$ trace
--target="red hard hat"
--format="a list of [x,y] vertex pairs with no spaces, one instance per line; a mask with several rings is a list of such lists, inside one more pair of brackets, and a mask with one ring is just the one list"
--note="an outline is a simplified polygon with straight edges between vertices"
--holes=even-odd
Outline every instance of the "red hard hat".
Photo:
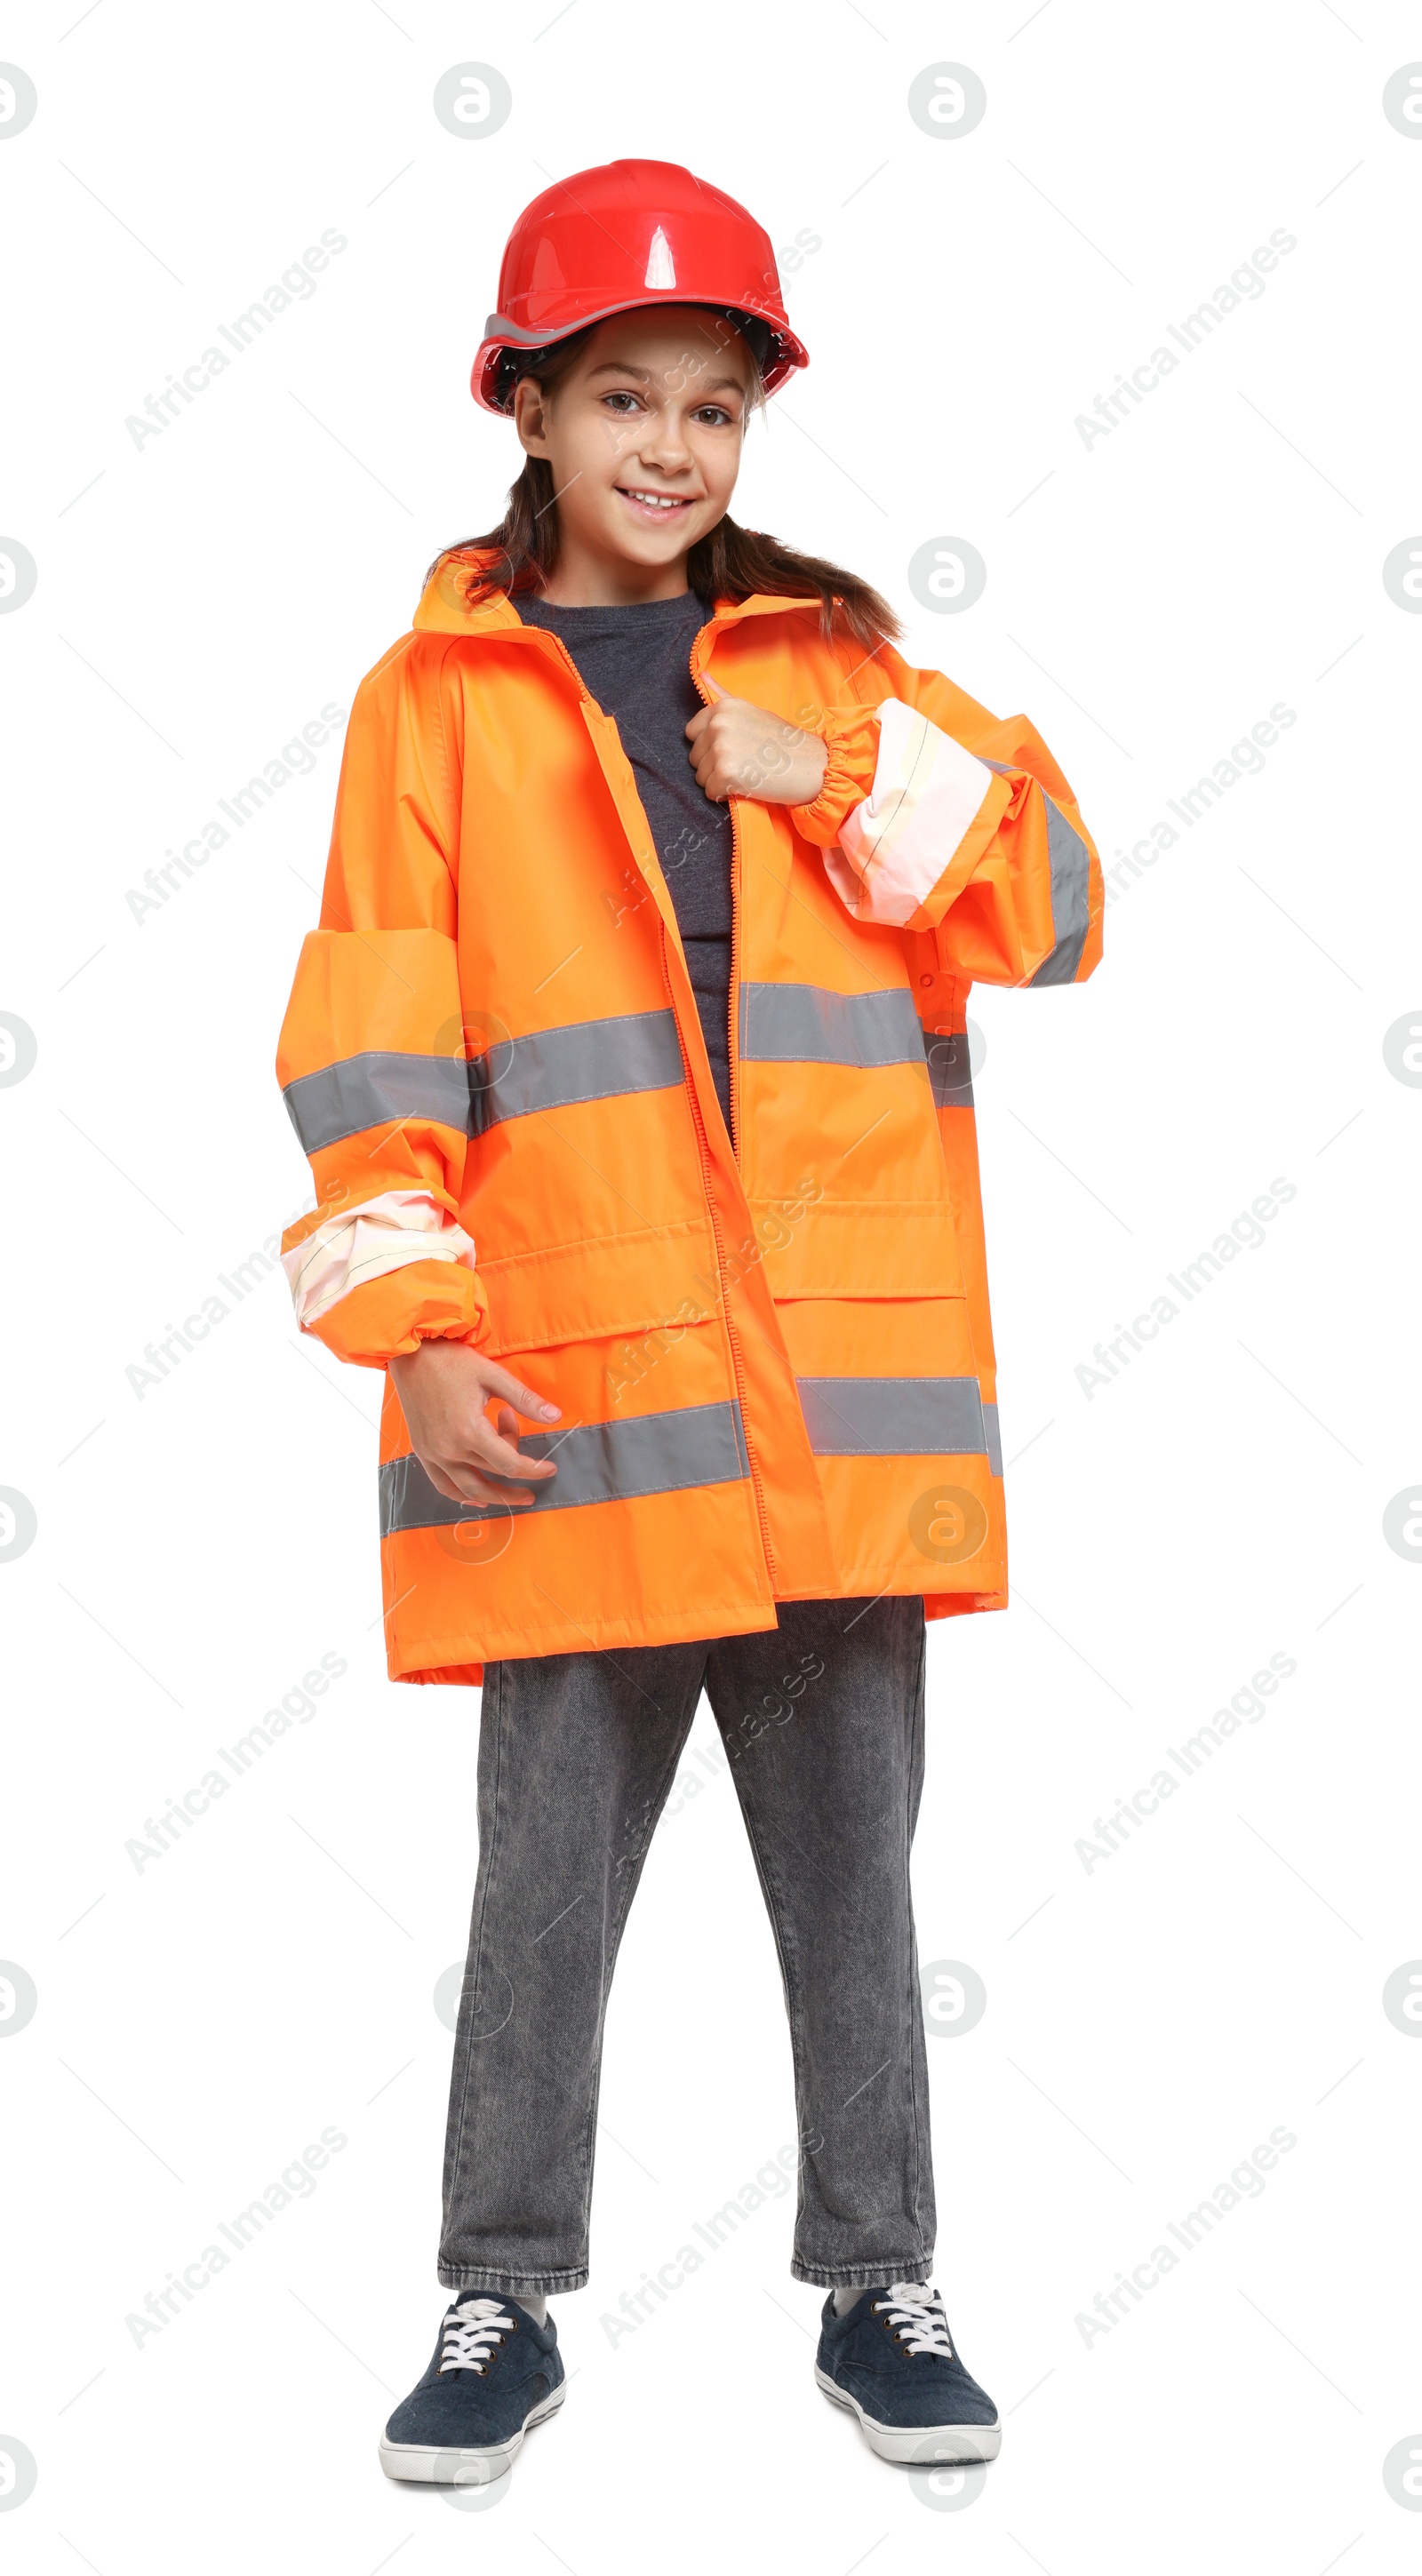
[[471,376],[471,391],[484,408],[505,413],[512,405],[511,355],[542,348],[614,313],[661,303],[708,305],[751,318],[763,327],[751,333],[768,393],[809,358],[789,326],[770,239],[745,208],[680,165],[651,160],[619,160],[558,181],[527,205],[511,232],[501,264],[498,311],[489,317]]

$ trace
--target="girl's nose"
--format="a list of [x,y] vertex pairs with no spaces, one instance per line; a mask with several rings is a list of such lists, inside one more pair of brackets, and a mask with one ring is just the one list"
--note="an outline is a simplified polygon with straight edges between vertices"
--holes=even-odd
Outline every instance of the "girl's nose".
[[678,472],[691,464],[691,457],[679,415],[673,412],[663,412],[649,421],[639,445],[639,453],[643,462],[656,465],[664,472]]

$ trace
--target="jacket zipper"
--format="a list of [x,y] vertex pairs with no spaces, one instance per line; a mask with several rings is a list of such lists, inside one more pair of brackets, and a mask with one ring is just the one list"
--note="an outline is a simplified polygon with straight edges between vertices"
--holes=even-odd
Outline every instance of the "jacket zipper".
[[[762,1484],[749,1436],[742,1353],[725,1286],[725,1261],[710,1179],[710,1160],[702,1115],[688,1068],[687,1089],[691,1102],[723,1293],[723,1309],[741,1413],[742,1434],[751,1477],[763,1550],[773,1588],[775,1577],[775,1563]],[[732,833],[732,910],[731,967],[728,1000],[728,1093],[731,1115],[729,1130],[733,1154],[739,1162],[737,1139],[738,1114],[736,1029],[739,964],[740,847],[736,800],[729,799]],[[689,660],[690,674],[704,705],[711,703],[694,660],[702,629],[694,639]],[[661,925],[665,952],[665,924]]]
[[[685,1091],[691,1108],[700,1164],[704,1196],[711,1225],[722,1298],[722,1307],[737,1394],[742,1439],[751,1480],[766,1567],[773,1590],[776,1570],[762,1485],[749,1434],[743,1356],[726,1286],[727,1270],[723,1241],[711,1181],[711,1164],[704,1120],[682,1041]],[[664,980],[670,997],[670,983],[666,961],[666,925],[659,915]]]
[[728,1101],[730,1112],[729,1130],[733,1153],[739,1164],[738,1128],[739,1114],[738,1089],[738,1045],[739,923],[741,867],[737,800],[730,798],[729,803],[732,838],[731,871],[732,901],[732,920],[730,974],[728,998]]

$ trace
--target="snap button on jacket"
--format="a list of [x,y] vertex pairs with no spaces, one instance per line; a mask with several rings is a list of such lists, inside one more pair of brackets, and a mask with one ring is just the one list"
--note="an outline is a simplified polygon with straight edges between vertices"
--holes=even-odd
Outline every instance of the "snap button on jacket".
[[826,736],[827,778],[808,808],[733,799],[735,928],[730,1002],[731,1136],[722,1120],[672,904],[615,723],[592,701],[563,645],[501,597],[470,605],[471,555],[437,564],[412,627],[361,685],[350,717],[319,927],[305,939],[279,1044],[278,1072],[318,1202],[282,1242],[300,1323],[344,1359],[378,1368],[431,1334],[471,1340],[563,1410],[520,1444],[558,1467],[527,1508],[450,1503],[423,1472],[387,1376],[380,1438],[379,1515],[389,1672],[397,1680],[478,1683],[486,1659],[675,1641],[771,1628],[779,1599],[918,1593],[931,1617],[1003,1606],[1006,1570],[1000,1446],[966,1023],[970,985],[1084,981],[1100,957],[1101,872],[1068,786],[1026,719],[997,720],[940,675],[820,632],[817,600],[721,601],[692,648],[693,676]]

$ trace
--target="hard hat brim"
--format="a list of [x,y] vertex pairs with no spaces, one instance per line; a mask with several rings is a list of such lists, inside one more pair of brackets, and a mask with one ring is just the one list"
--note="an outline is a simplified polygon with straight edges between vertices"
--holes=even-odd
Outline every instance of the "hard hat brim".
[[769,395],[794,372],[810,365],[808,350],[784,322],[748,304],[718,303],[683,289],[671,288],[616,300],[592,312],[582,314],[559,328],[527,331],[498,314],[490,315],[471,373],[470,391],[478,405],[505,418],[511,413],[511,391],[500,397],[499,381],[505,355],[548,348],[619,313],[668,305],[698,304],[709,310],[744,315],[762,324],[770,336],[770,354],[762,369],[763,390]]

